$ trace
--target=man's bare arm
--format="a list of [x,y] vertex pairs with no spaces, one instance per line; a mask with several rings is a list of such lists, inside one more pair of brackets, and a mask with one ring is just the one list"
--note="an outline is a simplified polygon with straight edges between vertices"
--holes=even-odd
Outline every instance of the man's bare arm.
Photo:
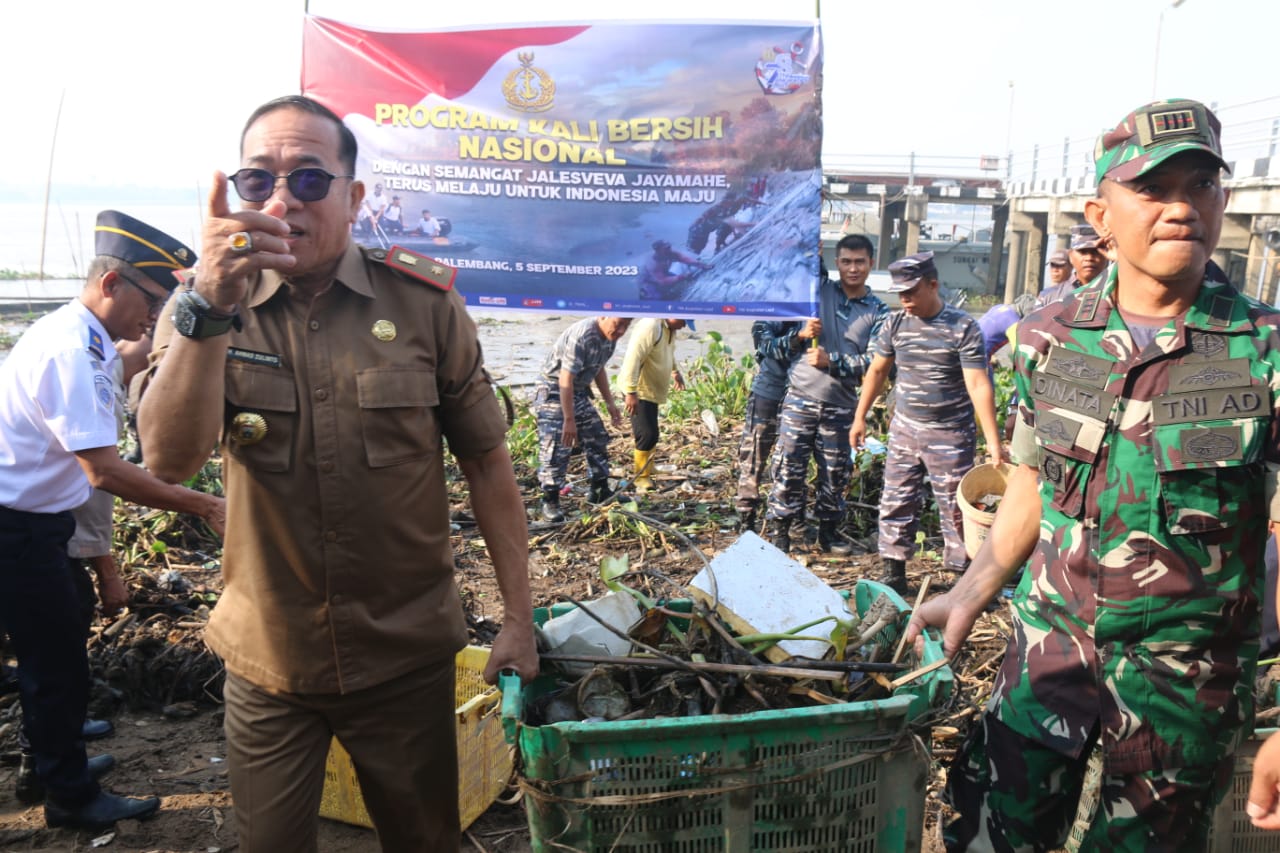
[[993,464],[998,466],[1005,461],[997,423],[994,399],[994,392],[989,376],[984,368],[963,368],[963,376],[969,396],[974,406],[976,417],[985,439]]
[[533,634],[532,603],[528,577],[528,531],[523,500],[520,494],[507,448],[501,444],[479,457],[457,459],[473,495],[472,508],[494,566],[504,608],[503,626],[495,640],[485,672],[487,682],[495,683],[499,672],[505,669],[515,670],[526,683],[538,674],[539,661]]
[[93,487],[117,496],[127,501],[149,507],[186,513],[203,518],[221,536],[225,527],[225,500],[221,498],[158,479],[146,470],[120,458],[116,447],[110,446],[79,451],[75,454],[82,469]]
[[968,636],[977,617],[1031,555],[1038,541],[1041,516],[1037,469],[1027,465],[1018,465],[1009,480],[990,532],[972,563],[952,590],[925,602],[913,612],[905,633],[906,640],[918,638],[926,626],[943,629],[944,650],[948,657],[956,654]]

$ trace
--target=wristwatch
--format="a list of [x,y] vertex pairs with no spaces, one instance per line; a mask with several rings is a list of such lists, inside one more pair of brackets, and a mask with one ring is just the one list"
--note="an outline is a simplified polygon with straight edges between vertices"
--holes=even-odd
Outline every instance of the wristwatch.
[[215,310],[208,301],[192,288],[188,286],[180,290],[175,300],[175,306],[172,319],[175,330],[186,338],[203,339],[227,333],[233,327],[238,331],[241,327],[239,315],[235,312],[228,314]]

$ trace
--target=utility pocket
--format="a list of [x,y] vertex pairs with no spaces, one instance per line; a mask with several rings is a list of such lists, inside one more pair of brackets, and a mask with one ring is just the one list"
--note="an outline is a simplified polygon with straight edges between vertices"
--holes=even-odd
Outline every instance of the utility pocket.
[[298,417],[297,394],[292,374],[274,368],[228,361],[225,377],[225,394],[229,404],[223,429],[223,443],[229,454],[248,468],[268,472],[287,472],[291,467]]
[[1161,501],[1171,532],[1175,534],[1199,534],[1232,528],[1248,513],[1257,513],[1265,500],[1261,459],[1267,424],[1266,418],[1242,418],[1201,423],[1156,425],[1153,445],[1160,482]]
[[430,370],[399,368],[370,368],[357,372],[358,401],[367,461],[371,468],[386,467],[431,457],[439,449],[440,435],[435,408],[439,405],[435,374]]

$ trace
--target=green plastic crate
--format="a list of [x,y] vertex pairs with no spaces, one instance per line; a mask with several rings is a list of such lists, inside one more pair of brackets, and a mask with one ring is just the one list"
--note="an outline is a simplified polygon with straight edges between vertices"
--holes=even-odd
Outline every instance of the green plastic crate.
[[[918,851],[921,841],[924,799],[930,770],[928,739],[915,736],[907,724],[949,695],[952,685],[951,669],[944,666],[883,700],[744,714],[614,722],[570,723],[516,727],[524,699],[516,678],[504,684],[504,715],[523,759],[526,804],[533,851],[589,851],[593,853],[709,853],[713,851],[772,851],[862,853]],[[877,595],[885,592],[904,613],[909,606],[888,588],[863,580],[853,593],[859,612],[865,612]],[[930,636],[921,665],[943,658],[940,641]],[[891,644],[896,638],[896,627],[876,639]]]
[[[1261,829],[1253,826],[1246,812],[1254,758],[1262,742],[1278,729],[1257,730],[1252,737],[1243,743],[1237,752],[1231,787],[1215,810],[1206,849],[1210,853],[1280,853],[1280,832]],[[1102,773],[1101,753],[1095,750],[1089,761],[1076,819],[1072,827],[1065,849],[1068,853],[1078,853],[1098,805],[1098,796]]]

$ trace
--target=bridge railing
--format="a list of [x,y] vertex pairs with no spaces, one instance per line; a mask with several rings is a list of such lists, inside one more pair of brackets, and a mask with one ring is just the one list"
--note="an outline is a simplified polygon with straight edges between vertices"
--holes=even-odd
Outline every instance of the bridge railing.
[[[823,167],[825,173],[896,176],[909,180],[918,175],[942,176],[960,179],[1001,179],[1012,192],[1065,192],[1091,189],[1093,185],[1093,156],[1097,133],[1040,143],[1006,152],[981,155],[933,155],[912,153],[852,154],[829,154],[824,156]],[[1234,165],[1232,179],[1245,180],[1254,177],[1280,178],[1280,95],[1227,106],[1210,105],[1223,123],[1224,158]]]

